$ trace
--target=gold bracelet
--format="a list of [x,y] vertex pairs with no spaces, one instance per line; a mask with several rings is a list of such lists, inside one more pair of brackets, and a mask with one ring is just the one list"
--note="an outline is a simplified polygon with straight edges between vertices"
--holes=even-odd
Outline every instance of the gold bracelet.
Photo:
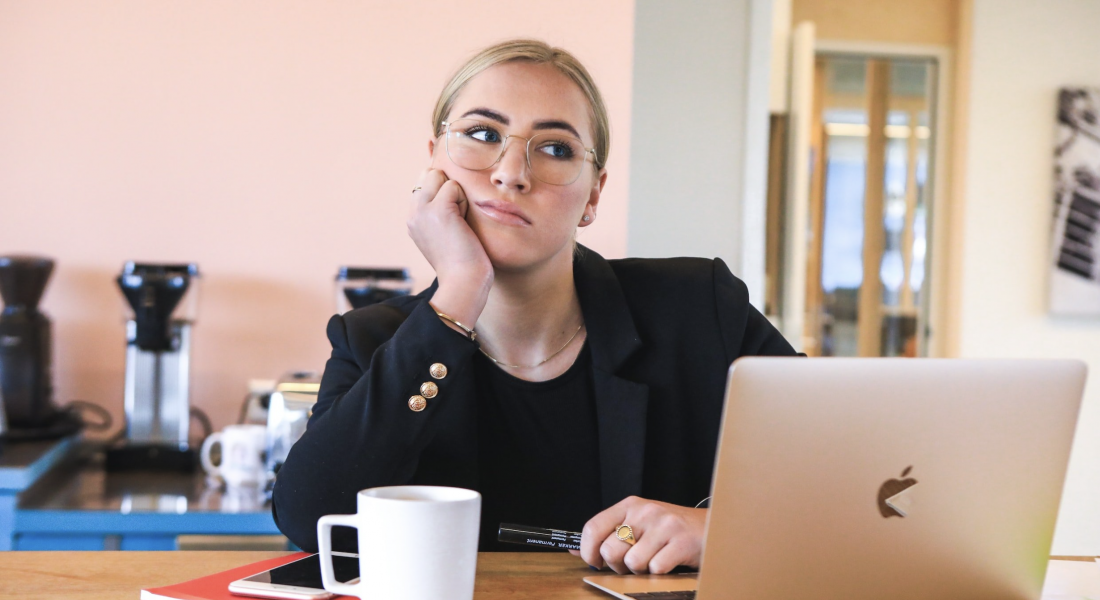
[[432,306],[438,317],[453,324],[465,332],[471,341],[476,342],[477,340],[477,333],[471,328],[467,327],[450,316],[437,310]]

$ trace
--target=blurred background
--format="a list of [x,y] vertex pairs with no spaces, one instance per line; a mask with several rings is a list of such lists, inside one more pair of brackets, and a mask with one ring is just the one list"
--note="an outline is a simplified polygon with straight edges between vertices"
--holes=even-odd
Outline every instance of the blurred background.
[[[507,38],[532,36],[570,50],[590,69],[605,97],[613,124],[609,176],[598,219],[578,240],[606,256],[721,256],[748,285],[752,299],[799,349],[813,356],[1076,357],[1100,371],[1100,276],[1095,255],[1100,207],[1090,168],[1100,172],[1100,156],[1055,173],[1060,128],[1093,136],[1096,107],[1068,105],[1066,91],[1100,88],[1100,4],[1090,0],[751,0],[680,2],[649,0],[537,3],[496,1],[272,1],[3,0],[0,4],[0,256],[36,254],[55,261],[39,307],[50,321],[52,402],[60,407],[78,399],[107,410],[113,426],[83,438],[116,441],[126,424],[127,374],[142,369],[126,350],[131,312],[118,282],[126,262],[197,265],[188,347],[190,446],[196,452],[205,433],[243,422],[266,427],[269,455],[272,426],[265,415],[273,391],[290,406],[311,379],[288,374],[320,371],[329,352],[324,323],[342,307],[335,281],[341,266],[407,269],[406,287],[415,292],[430,284],[434,274],[405,233],[405,200],[427,160],[431,110],[446,79],[473,51]],[[262,501],[235,497],[225,477],[109,476],[96,461],[69,472],[52,468],[66,454],[43,441],[28,455],[0,448],[0,548],[177,548],[229,543],[183,537],[275,534]],[[1093,381],[1086,393],[1053,553],[1100,555],[1100,389]],[[180,519],[139,530],[103,512],[172,514]],[[1075,262],[1071,304],[1061,302],[1067,252]]]

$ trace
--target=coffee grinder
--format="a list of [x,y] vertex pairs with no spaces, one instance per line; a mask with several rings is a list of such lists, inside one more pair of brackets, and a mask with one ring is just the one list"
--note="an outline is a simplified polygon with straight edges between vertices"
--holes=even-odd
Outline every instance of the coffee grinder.
[[4,305],[0,318],[0,395],[8,429],[4,437],[11,441],[60,438],[80,430],[81,422],[76,413],[60,410],[53,402],[51,334],[50,319],[37,308],[54,267],[53,259],[37,256],[14,255],[0,257],[0,292]]
[[126,430],[122,443],[107,450],[106,467],[109,471],[128,470],[170,470],[188,472],[194,470],[196,463],[195,451],[188,442],[190,412],[189,379],[191,328],[197,312],[199,272],[196,264],[148,264],[128,262],[117,280],[130,311],[126,326],[127,344],[124,399]]

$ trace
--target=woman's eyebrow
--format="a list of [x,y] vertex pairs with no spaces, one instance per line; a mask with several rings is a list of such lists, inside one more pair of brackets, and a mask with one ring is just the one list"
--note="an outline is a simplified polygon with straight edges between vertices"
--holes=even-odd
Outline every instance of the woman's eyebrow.
[[478,107],[470,110],[463,114],[462,119],[474,115],[479,115],[498,122],[504,125],[509,125],[510,123],[509,119],[505,116],[498,112],[484,107]]
[[[511,122],[506,116],[494,110],[483,107],[478,107],[469,110],[464,113],[461,118],[465,118],[474,115],[478,115],[508,126]],[[532,128],[536,130],[561,129],[570,132],[577,138],[581,137],[577,130],[567,122],[559,120],[546,120],[542,121],[537,121]]]
[[574,127],[567,122],[558,120],[548,120],[546,121],[539,121],[535,123],[533,129],[537,130],[556,129],[561,129],[569,132],[579,139],[581,136]]

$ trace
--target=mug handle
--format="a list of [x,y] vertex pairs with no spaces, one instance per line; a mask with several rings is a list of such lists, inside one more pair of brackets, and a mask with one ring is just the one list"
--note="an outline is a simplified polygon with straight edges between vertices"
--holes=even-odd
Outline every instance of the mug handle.
[[358,527],[356,520],[358,514],[348,515],[328,515],[320,517],[317,524],[317,528],[319,547],[319,558],[323,587],[327,591],[342,595],[357,596],[362,583],[351,585],[336,581],[332,559],[331,538],[331,531],[333,526]]
[[[222,439],[222,432],[215,432],[205,439],[201,448],[200,455],[200,460],[203,467],[210,475],[217,476],[221,476],[221,470],[220,466],[214,466],[210,458],[210,453],[211,449],[215,443],[220,443]],[[224,456],[222,462],[224,464]]]

